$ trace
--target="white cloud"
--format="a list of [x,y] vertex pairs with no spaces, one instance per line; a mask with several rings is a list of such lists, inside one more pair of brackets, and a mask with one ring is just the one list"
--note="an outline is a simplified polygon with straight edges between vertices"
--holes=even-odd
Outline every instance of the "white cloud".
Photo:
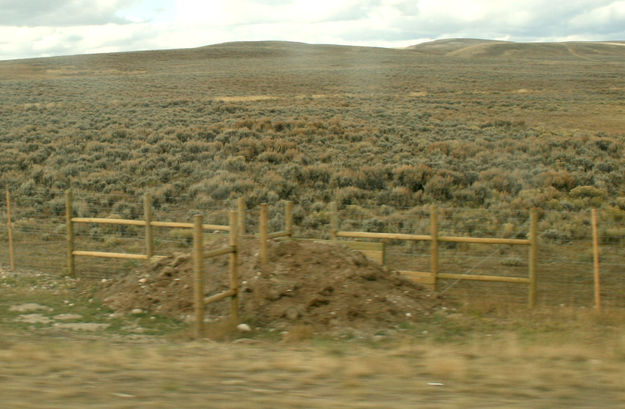
[[0,59],[48,55],[143,49],[192,47],[228,41],[249,40],[287,40],[308,42],[382,46],[403,46],[429,39],[448,37],[463,37],[508,39],[514,41],[556,40],[570,38],[591,40],[606,39],[625,39],[625,0],[526,0],[522,2],[514,0],[221,0],[205,1],[183,0],[55,0],[0,0]]
[[128,21],[118,16],[117,12],[121,9],[133,6],[140,0],[56,0],[52,1],[48,0],[0,0],[0,25],[36,27],[43,26],[62,26],[89,25],[113,23],[127,23]]

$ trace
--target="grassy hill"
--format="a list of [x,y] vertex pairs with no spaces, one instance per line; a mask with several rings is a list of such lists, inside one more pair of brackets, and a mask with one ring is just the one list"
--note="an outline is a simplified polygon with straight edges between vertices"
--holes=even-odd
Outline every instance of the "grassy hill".
[[541,59],[547,61],[556,59],[575,58],[582,59],[625,58],[625,42],[572,42],[550,43],[520,43],[505,41],[474,39],[443,39],[411,46],[406,48],[427,55],[437,55],[453,57],[476,58],[488,58]]

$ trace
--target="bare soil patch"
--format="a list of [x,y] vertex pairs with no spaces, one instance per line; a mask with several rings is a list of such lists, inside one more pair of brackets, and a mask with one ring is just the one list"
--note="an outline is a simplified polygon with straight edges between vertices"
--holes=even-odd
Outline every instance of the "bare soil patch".
[[[372,330],[392,327],[408,321],[417,321],[442,302],[429,290],[367,259],[360,253],[340,246],[306,241],[277,241],[271,243],[268,251],[269,262],[263,266],[259,261],[257,239],[244,238],[239,255],[239,271],[241,283],[240,300],[242,317],[258,327],[287,328],[293,325],[307,325],[318,331],[349,328],[364,330]],[[182,318],[188,317],[193,312],[192,295],[193,263],[189,254],[180,254],[165,258],[118,280],[107,280],[102,285],[100,295],[106,305],[119,311],[130,312],[137,309]],[[206,278],[206,296],[225,291],[228,287],[228,265],[226,256],[205,262]],[[209,305],[208,313],[211,320],[227,316],[227,301]],[[217,240],[208,247],[215,248],[222,246],[225,241]]]

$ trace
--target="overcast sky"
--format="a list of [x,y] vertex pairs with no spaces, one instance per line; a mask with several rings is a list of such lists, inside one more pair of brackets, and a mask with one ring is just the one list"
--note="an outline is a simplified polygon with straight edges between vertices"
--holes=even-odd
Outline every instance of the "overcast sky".
[[625,0],[337,0],[89,0],[0,0],[0,60],[33,57],[121,51],[194,47],[230,41],[257,40],[283,40],[317,43],[402,47],[434,39],[462,37],[522,41],[625,40]]

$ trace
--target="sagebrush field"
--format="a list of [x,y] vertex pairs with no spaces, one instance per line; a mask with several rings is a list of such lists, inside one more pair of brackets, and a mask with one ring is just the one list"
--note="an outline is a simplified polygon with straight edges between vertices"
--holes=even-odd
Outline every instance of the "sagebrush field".
[[[160,207],[210,207],[243,195],[250,208],[262,202],[275,203],[280,199],[294,199],[298,224],[308,228],[305,217],[334,199],[341,205],[384,206],[399,209],[433,203],[456,207],[576,209],[601,206],[621,210],[625,207],[623,132],[625,124],[625,45],[618,43],[515,44],[494,42],[442,41],[402,50],[278,43],[236,43],[186,50],[94,55],[0,62],[0,145],[1,180],[16,194],[29,195],[33,211],[59,214],[64,209],[58,193],[68,188],[90,192],[123,192],[138,196],[150,190]],[[111,211],[130,218],[142,209],[120,204]],[[81,212],[94,213],[85,203]]]

